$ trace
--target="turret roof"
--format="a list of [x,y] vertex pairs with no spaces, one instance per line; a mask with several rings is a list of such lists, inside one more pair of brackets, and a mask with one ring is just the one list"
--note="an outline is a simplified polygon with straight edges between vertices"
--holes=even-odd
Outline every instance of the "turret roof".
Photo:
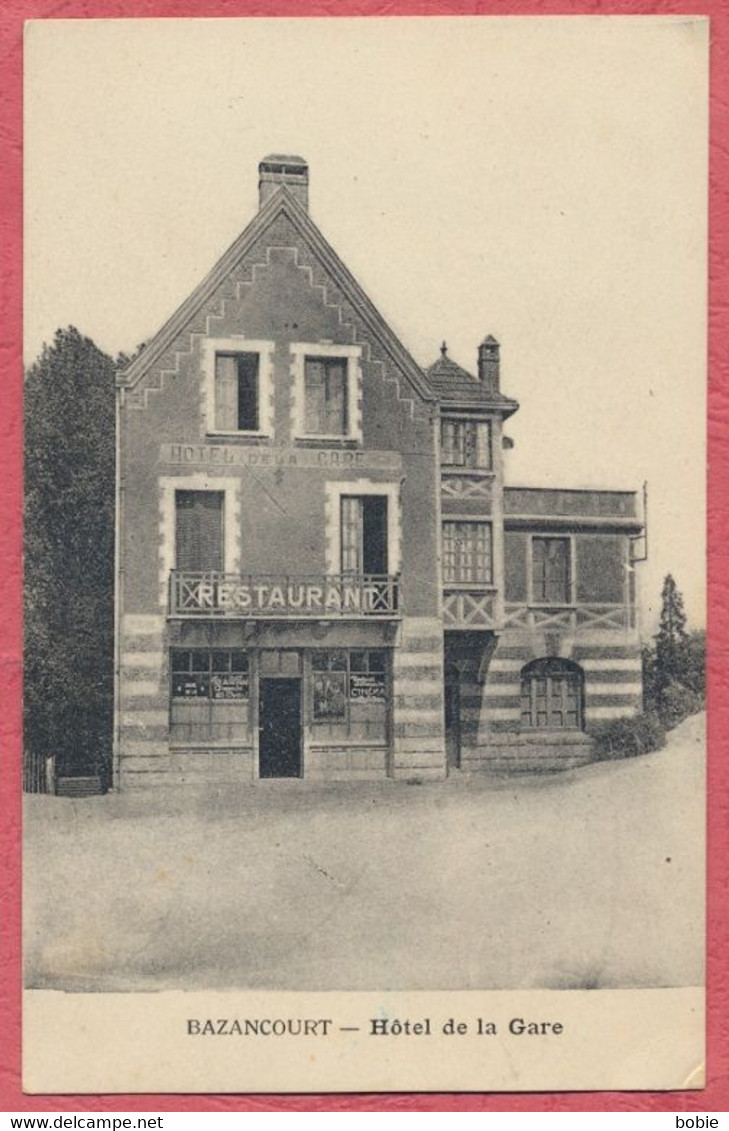
[[498,408],[506,417],[517,410],[519,404],[483,382],[448,357],[446,347],[441,347],[441,357],[424,371],[433,389],[441,402],[449,405],[478,406]]

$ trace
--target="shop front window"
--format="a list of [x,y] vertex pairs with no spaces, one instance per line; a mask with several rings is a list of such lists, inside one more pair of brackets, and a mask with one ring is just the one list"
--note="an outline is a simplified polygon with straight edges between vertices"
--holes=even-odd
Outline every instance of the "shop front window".
[[250,741],[249,716],[250,686],[249,660],[246,651],[235,649],[199,649],[173,649],[170,658],[171,695],[170,700],[170,739],[172,743],[194,745],[206,743],[240,745]]
[[315,651],[312,655],[311,713],[317,739],[326,738],[371,741],[384,741],[387,736],[386,731],[388,688],[387,654],[381,650],[337,650]]

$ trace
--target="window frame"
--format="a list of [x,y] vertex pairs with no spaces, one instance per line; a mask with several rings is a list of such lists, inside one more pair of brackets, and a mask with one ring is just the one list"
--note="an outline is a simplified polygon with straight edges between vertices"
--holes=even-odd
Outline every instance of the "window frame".
[[[367,647],[356,648],[348,647],[311,649],[309,659],[309,689],[307,710],[309,715],[308,723],[314,728],[321,726],[338,726],[346,728],[347,740],[351,735],[352,726],[351,709],[352,698],[351,691],[351,674],[383,674],[385,693],[384,700],[379,700],[382,704],[385,734],[387,734],[392,691],[391,662],[388,649]],[[315,712],[314,683],[317,673],[326,672],[340,674],[344,683],[345,713],[338,717],[318,717]],[[335,655],[343,660],[343,666],[321,668],[316,666],[317,658]],[[366,670],[353,668],[351,657],[356,654],[366,656]],[[372,653],[382,657],[382,669],[370,667]],[[322,741],[315,737],[316,742]]]
[[[389,499],[387,493],[377,494],[371,492],[362,494],[341,494],[339,498],[340,508],[339,522],[340,538],[340,575],[357,578],[366,577],[389,577]],[[363,569],[367,543],[365,506],[368,501],[375,500],[384,505],[384,554],[388,562],[388,568],[374,573]],[[346,502],[356,503],[358,512],[356,523],[348,523],[345,506]],[[354,551],[361,567],[358,571],[345,566],[345,557]],[[356,546],[351,535],[353,531],[356,535]],[[345,531],[351,536],[345,540]]]
[[[175,489],[173,502],[174,508],[174,548],[173,552],[175,565],[175,569],[188,573],[216,573],[225,572],[226,536],[226,496],[224,491],[209,489],[189,488],[181,482]],[[193,570],[181,566],[179,560],[179,541],[180,533],[179,528],[180,504],[179,500],[181,495],[219,496],[220,500],[220,553],[221,569],[202,567]]]
[[[362,443],[362,378],[361,367],[362,347],[324,342],[296,342],[290,344],[294,398],[292,439],[297,442],[324,443]],[[339,361],[345,363],[345,410],[346,430],[341,433],[328,433],[308,432],[306,428],[306,361]]]
[[[468,516],[447,515],[442,518],[441,525],[441,547],[443,588],[460,589],[495,589],[494,572],[494,535],[493,522],[487,519],[475,518]],[[466,526],[483,528],[487,533],[486,564],[487,579],[464,580],[461,578],[449,577],[446,562],[448,553],[447,549],[446,526],[461,527]]]
[[[543,608],[561,608],[574,607],[576,603],[576,554],[575,539],[573,535],[565,533],[538,532],[530,534],[528,542],[528,605]],[[559,601],[539,599],[535,596],[534,573],[534,544],[536,540],[547,541],[560,541],[567,544],[567,565],[568,569],[567,588],[567,599]]]
[[[169,703],[168,710],[170,747],[181,748],[198,748],[202,746],[215,748],[248,747],[252,743],[253,659],[250,649],[235,647],[193,646],[184,648],[174,644],[168,651],[169,683]],[[207,680],[207,695],[175,695],[175,678],[185,673],[183,668],[175,666],[174,653],[185,653],[189,655],[187,673],[190,679],[195,678]],[[248,733],[246,738],[216,737],[214,729],[216,724],[231,723],[230,718],[222,720],[215,718],[215,705],[239,707],[240,718],[234,721]],[[246,676],[246,695],[234,697],[214,696],[212,690],[214,676],[224,674]],[[207,728],[207,734],[181,735],[176,731],[176,726],[193,726],[192,721],[181,722],[175,718],[175,707],[180,704],[197,705],[200,709],[200,720],[194,723],[201,730]],[[227,655],[227,667],[216,670],[213,660],[214,653]],[[207,653],[207,668],[195,667],[195,653]],[[242,666],[234,667],[233,654],[240,658],[246,660]]]
[[309,393],[309,365],[316,364],[322,367],[322,374],[324,381],[324,407],[326,416],[327,389],[330,376],[335,367],[339,367],[343,376],[342,404],[343,426],[342,431],[332,432],[324,430],[306,431],[306,437],[336,437],[347,440],[350,431],[349,424],[351,413],[349,381],[348,371],[349,367],[348,359],[341,357],[316,356],[308,354],[304,358],[304,424],[305,430],[309,411],[308,399]]
[[[487,419],[450,413],[446,413],[440,416],[440,465],[443,472],[451,474],[478,475],[493,474],[494,469],[493,448],[493,429],[491,420]],[[466,444],[464,442],[464,462],[448,462],[444,457],[446,449],[443,440],[443,433],[446,426],[465,429],[472,427],[476,430],[480,427],[484,427],[486,434],[486,453],[487,461],[483,464],[466,462],[465,455]],[[475,441],[473,448],[474,452],[478,452],[478,445]]]
[[[269,340],[255,340],[242,337],[206,338],[203,345],[203,361],[205,377],[207,422],[206,435],[256,440],[273,438],[274,431],[273,378],[273,355],[275,343]],[[247,354],[258,355],[258,429],[222,429],[216,427],[217,369],[217,357],[235,357]]]
[[[525,731],[536,731],[583,732],[585,728],[585,671],[575,662],[559,657],[543,657],[525,664],[520,673],[520,728]],[[574,677],[574,713],[577,720],[575,724],[559,723],[553,718],[554,686],[557,681],[564,682],[561,692],[559,709],[563,719],[567,714],[568,697],[565,691],[570,676]],[[537,681],[543,679],[545,683],[544,705],[547,723],[538,723],[535,688]],[[529,709],[525,712],[525,700]]]
[[327,480],[325,487],[325,537],[326,571],[329,576],[341,576],[342,547],[341,496],[363,497],[369,495],[387,497],[387,545],[388,577],[396,577],[400,574],[402,559],[402,528],[400,486],[388,480],[379,481],[368,479],[353,479],[349,480]]

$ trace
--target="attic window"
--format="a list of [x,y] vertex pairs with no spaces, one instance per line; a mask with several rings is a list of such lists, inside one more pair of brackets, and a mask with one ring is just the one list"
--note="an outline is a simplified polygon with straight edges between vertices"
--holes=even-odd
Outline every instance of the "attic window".
[[348,429],[347,363],[346,358],[325,358],[307,357],[305,363],[305,430],[307,435],[346,436]]
[[273,436],[273,356],[275,345],[273,341],[255,340],[236,336],[228,338],[207,338],[203,344],[203,362],[206,393],[206,416],[208,433],[231,436],[265,438]]
[[291,343],[292,373],[294,380],[294,436],[297,440],[338,443],[345,442],[362,443],[362,399],[361,346],[337,344],[331,342]]
[[244,352],[236,354],[216,354],[215,371],[215,431],[236,432],[255,432],[259,430],[260,421],[259,400],[259,357],[257,353]]

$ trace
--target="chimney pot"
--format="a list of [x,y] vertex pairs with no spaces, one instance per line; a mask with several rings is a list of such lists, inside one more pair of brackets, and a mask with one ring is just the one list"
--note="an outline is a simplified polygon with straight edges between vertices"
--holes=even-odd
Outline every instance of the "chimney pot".
[[264,158],[259,165],[259,207],[263,207],[270,198],[284,184],[301,206],[308,212],[309,169],[306,162],[301,156],[273,154]]
[[488,335],[481,343],[478,350],[478,376],[483,383],[495,391],[499,391],[500,385],[500,345],[494,337]]

